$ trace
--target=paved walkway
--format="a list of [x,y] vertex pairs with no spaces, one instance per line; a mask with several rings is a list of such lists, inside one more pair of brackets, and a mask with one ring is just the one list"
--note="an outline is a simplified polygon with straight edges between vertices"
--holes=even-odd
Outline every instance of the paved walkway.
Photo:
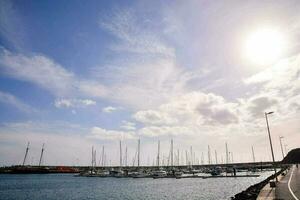
[[287,175],[277,183],[277,188],[276,186],[275,194],[276,200],[300,200],[300,164],[297,169],[296,165],[295,164],[289,171]]

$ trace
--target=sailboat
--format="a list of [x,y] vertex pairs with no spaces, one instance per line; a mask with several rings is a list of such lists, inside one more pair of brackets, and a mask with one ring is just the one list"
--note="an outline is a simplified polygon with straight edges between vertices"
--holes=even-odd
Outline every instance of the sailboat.
[[26,149],[25,154],[22,165],[12,167],[10,173],[15,174],[39,174],[50,173],[50,172],[49,168],[45,167],[42,167],[41,165],[44,149],[44,144],[43,144],[41,153],[40,157],[39,164],[38,166],[34,166],[26,165],[27,158],[29,151],[29,147],[30,143],[28,141]]
[[159,165],[160,163],[160,141],[158,141],[158,147],[157,162],[157,166],[158,170],[154,171],[152,171],[152,176],[155,180],[155,178],[160,178],[167,177],[167,172],[165,170],[161,169]]
[[136,178],[142,178],[149,177],[149,174],[145,171],[141,169],[140,168],[140,139],[138,139],[137,155],[137,171],[131,173],[131,177]]
[[122,143],[120,139],[119,144],[120,158],[119,165],[120,165],[118,169],[114,170],[112,170],[110,171],[110,175],[112,175],[112,176],[117,178],[121,178],[125,177],[125,174],[122,168]]

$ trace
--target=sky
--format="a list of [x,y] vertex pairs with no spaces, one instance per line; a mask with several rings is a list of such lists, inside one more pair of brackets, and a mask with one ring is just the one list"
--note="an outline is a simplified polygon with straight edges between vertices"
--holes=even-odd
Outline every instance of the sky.
[[[128,1],[113,0],[107,1],[16,1],[2,0],[0,4],[0,166],[22,164],[27,142],[31,142],[26,164],[37,164],[43,142],[45,149],[43,165],[90,165],[92,146],[97,150],[97,162],[100,161],[102,147],[105,147],[106,165],[119,165],[119,141],[122,140],[123,159],[127,147],[129,165],[133,164],[137,146],[137,139],[141,139],[141,165],[154,165],[157,154],[157,142],[161,142],[161,157],[166,161],[170,151],[170,139],[174,140],[174,152],[179,152],[180,164],[185,164],[185,151],[189,152],[191,145],[194,153],[194,163],[201,162],[208,163],[208,145],[210,146],[212,162],[215,163],[215,150],[218,162],[225,162],[225,142],[232,153],[234,162],[253,162],[251,147],[253,146],[256,161],[271,161],[271,155],[264,112],[275,112],[268,116],[276,160],[282,160],[279,137],[283,136],[283,152],[299,147],[300,135],[300,2],[296,0],[274,1],[210,1],[206,0]],[[251,42],[251,34],[266,29],[280,33],[284,39],[280,46],[275,46],[281,37],[272,38],[269,30],[260,42]],[[250,40],[252,60],[247,57],[247,44]],[[261,46],[266,40],[270,41],[266,49]],[[277,55],[269,60],[265,59],[272,53]],[[257,62],[259,57],[264,62]]]

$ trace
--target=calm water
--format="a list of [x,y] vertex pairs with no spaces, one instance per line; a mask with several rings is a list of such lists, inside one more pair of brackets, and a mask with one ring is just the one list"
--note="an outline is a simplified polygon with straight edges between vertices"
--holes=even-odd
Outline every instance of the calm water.
[[259,178],[226,178],[204,179],[196,178],[192,179],[156,179],[148,178],[142,179],[120,178],[75,177],[70,174],[57,174],[35,175],[0,175],[0,200],[17,199],[44,200],[61,199],[68,200],[97,199],[101,200],[112,199],[120,200],[127,199],[153,199],[162,200],[185,199],[200,199],[207,200],[228,199],[235,194],[245,189],[251,185],[265,179],[271,172],[264,172]]

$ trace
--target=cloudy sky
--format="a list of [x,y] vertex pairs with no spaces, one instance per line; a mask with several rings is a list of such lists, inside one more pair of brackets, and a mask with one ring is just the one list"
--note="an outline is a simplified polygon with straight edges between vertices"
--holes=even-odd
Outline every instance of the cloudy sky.
[[27,164],[37,164],[42,143],[46,143],[44,164],[73,164],[88,165],[91,161],[91,149],[93,145],[97,150],[97,160],[104,144],[108,164],[119,164],[119,140],[122,140],[123,152],[128,148],[128,159],[131,164],[136,151],[137,139],[141,138],[141,155],[142,164],[153,164],[157,151],[157,140],[161,141],[161,156],[166,158],[169,154],[170,140],[174,139],[174,148],[180,152],[180,162],[184,163],[183,155],[192,146],[195,156],[195,163],[203,156],[204,162],[208,162],[207,150],[209,144],[213,156],[216,149],[218,156],[218,163],[225,159],[225,141],[236,163],[252,161],[251,146],[254,147],[256,161],[263,161],[271,159],[264,112],[275,111],[269,118],[276,160],[282,159],[279,137],[283,135],[283,151],[299,147],[300,134],[300,4],[298,0],[272,1],[173,1],[56,1],[0,1],[0,165],[21,164],[27,143],[31,142]]

